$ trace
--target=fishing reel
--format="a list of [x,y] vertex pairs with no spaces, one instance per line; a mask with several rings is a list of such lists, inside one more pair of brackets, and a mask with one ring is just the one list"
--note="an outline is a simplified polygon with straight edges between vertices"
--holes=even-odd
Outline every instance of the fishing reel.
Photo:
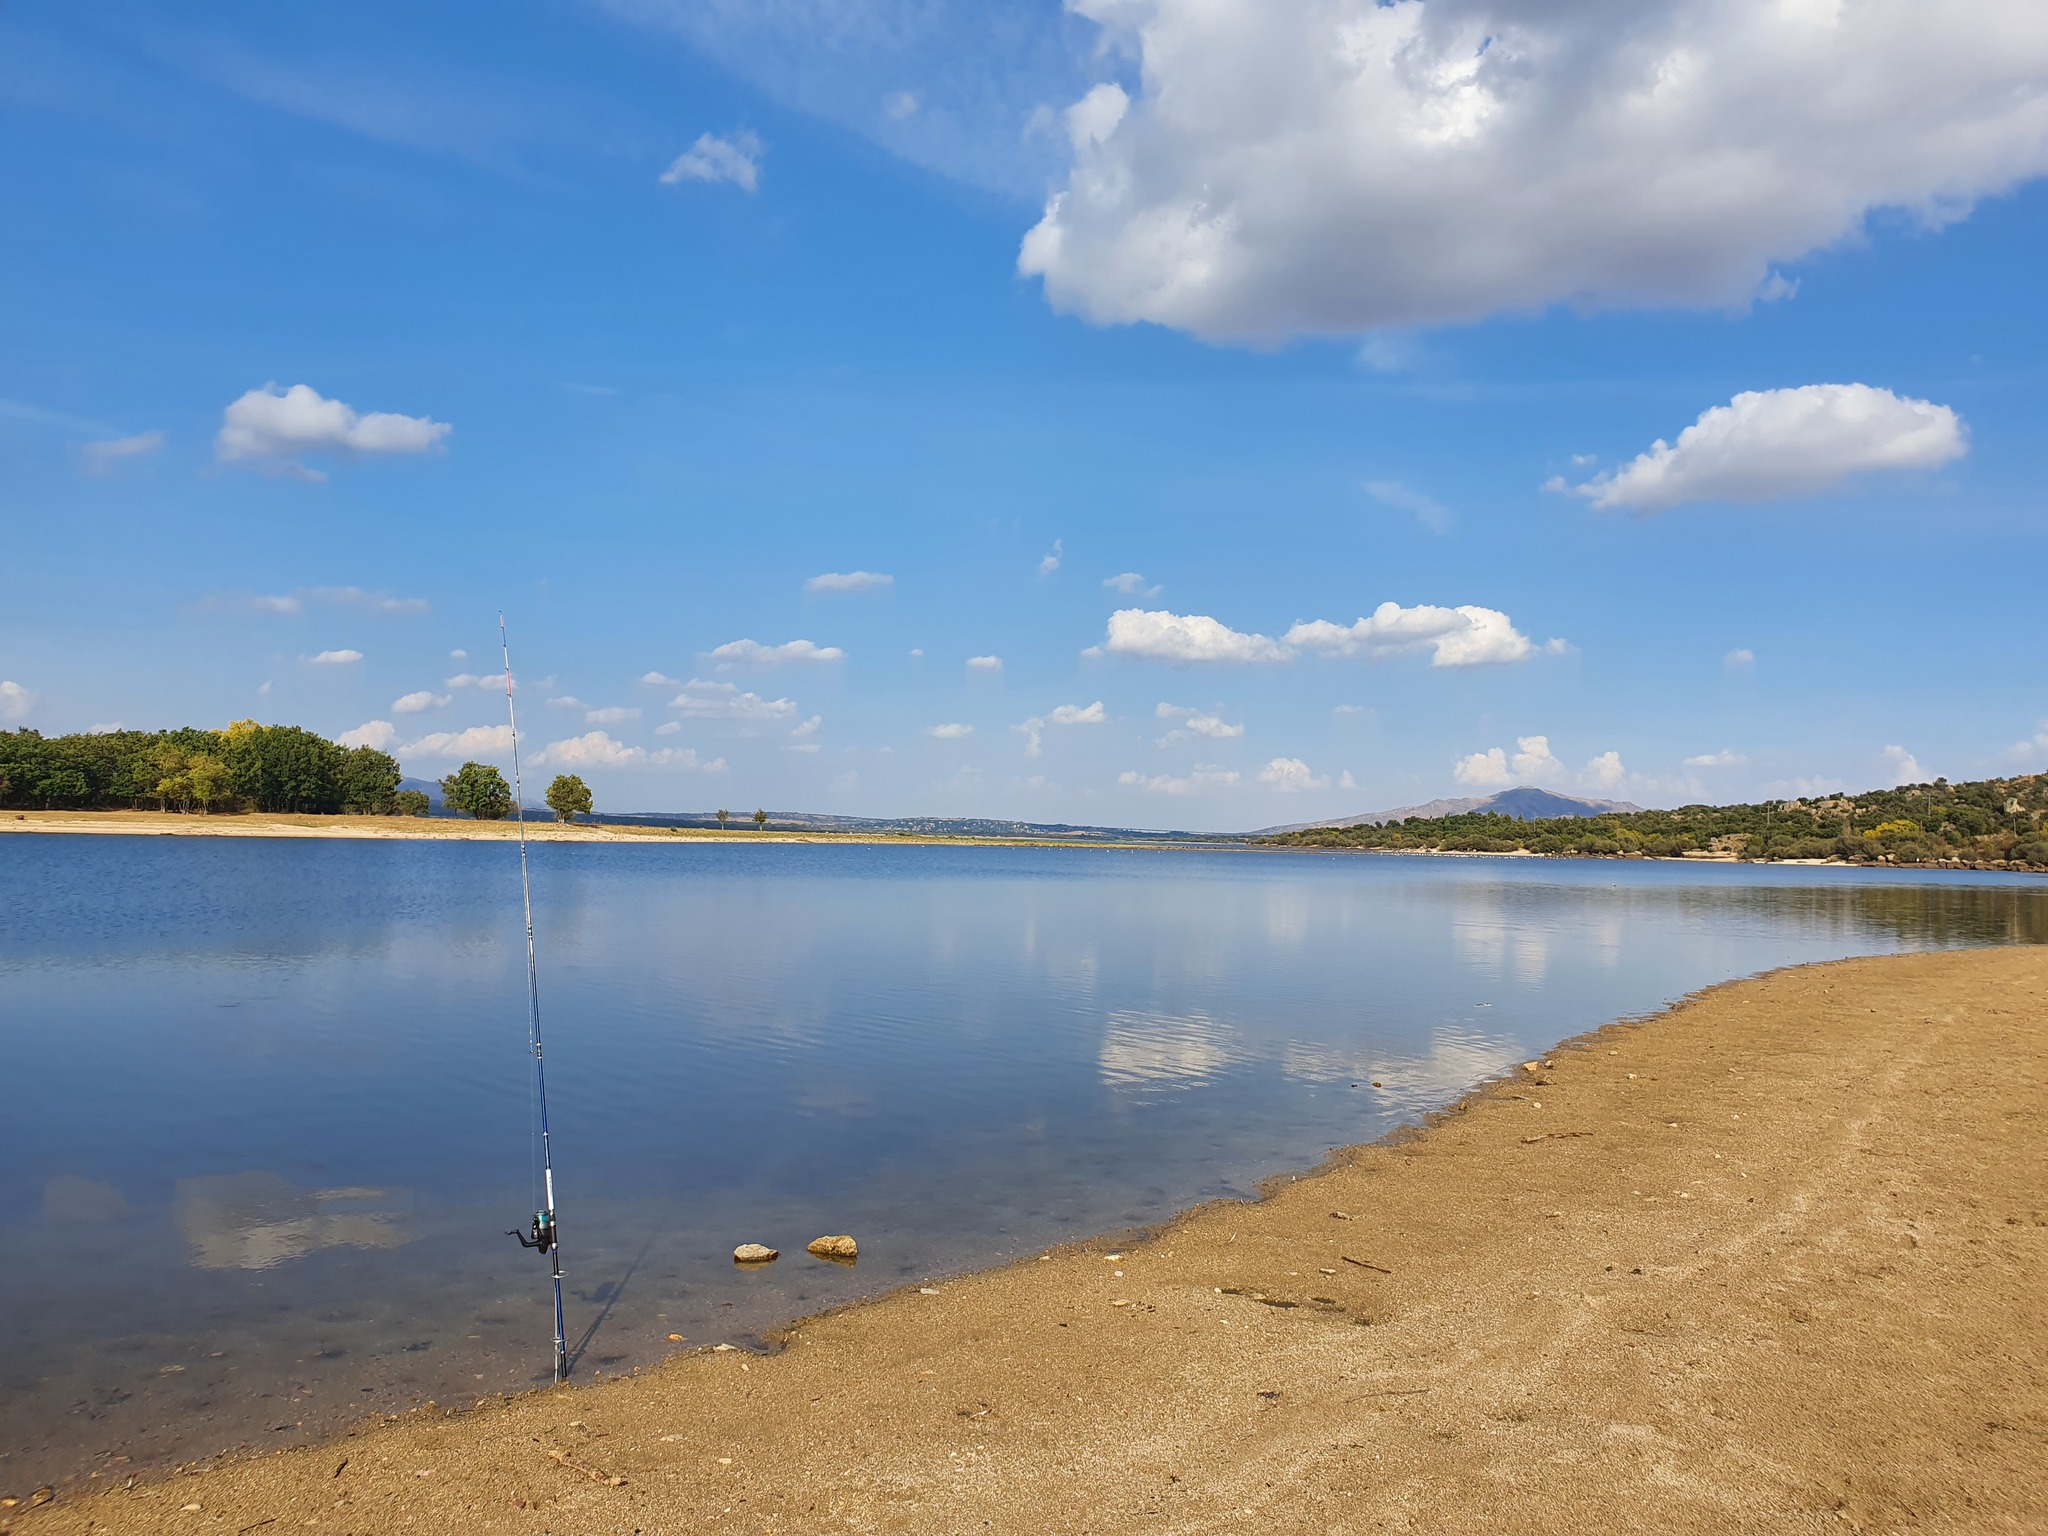
[[557,1233],[553,1211],[535,1212],[531,1224],[530,1235],[515,1230],[508,1230],[507,1234],[515,1237],[523,1247],[534,1249],[544,1254],[554,1249],[557,1241]]

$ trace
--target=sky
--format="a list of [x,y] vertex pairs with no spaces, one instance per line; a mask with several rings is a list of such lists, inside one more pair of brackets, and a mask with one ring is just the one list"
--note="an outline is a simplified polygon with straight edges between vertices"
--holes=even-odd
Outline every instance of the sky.
[[602,810],[804,810],[1242,831],[1527,784],[1648,805],[1775,798],[2045,770],[2048,409],[2048,9],[2020,0],[950,0],[543,0],[515,7],[16,4],[0,16],[0,726],[55,732],[272,720],[383,748],[423,778],[473,758],[510,765],[496,622],[510,625],[530,797],[557,771],[583,775]]

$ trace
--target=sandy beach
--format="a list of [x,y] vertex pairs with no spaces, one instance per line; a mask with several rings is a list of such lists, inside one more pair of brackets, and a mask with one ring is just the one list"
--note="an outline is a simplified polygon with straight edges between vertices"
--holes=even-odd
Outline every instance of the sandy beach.
[[[698,1351],[627,1380],[408,1414],[318,1446],[158,1475],[0,1510],[0,1528],[21,1532],[1016,1532],[2042,1531],[2048,1503],[2048,948],[1850,960],[1723,986],[1650,1020],[1613,1024],[1470,1096],[1420,1132],[1347,1152],[1252,1203],[1206,1206],[1125,1247],[1102,1241],[901,1292],[797,1325],[771,1354]],[[766,1234],[797,1264],[807,1234]]]

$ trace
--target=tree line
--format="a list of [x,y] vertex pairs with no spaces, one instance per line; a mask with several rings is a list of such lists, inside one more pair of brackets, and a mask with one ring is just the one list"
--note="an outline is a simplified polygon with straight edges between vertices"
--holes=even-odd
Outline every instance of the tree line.
[[1950,785],[1946,780],[1858,794],[1728,806],[1689,805],[1682,808],[1524,821],[1496,813],[1472,813],[1436,818],[1411,818],[1378,826],[1328,827],[1271,836],[1259,841],[1286,846],[1452,852],[1521,852],[1573,856],[1722,856],[1748,860],[1833,859],[1862,864],[1946,864],[2048,867],[2048,774]]
[[[218,731],[191,727],[154,732],[120,730],[46,737],[32,728],[0,732],[0,807],[47,809],[141,809],[204,814],[259,812],[425,816],[432,807],[426,792],[401,787],[401,769],[394,757],[370,747],[344,747],[304,728],[243,720]],[[501,819],[513,813],[512,792],[497,768],[470,761],[439,783],[448,808],[481,819]],[[592,792],[578,775],[558,775],[547,790],[547,803],[562,822],[593,812]]]

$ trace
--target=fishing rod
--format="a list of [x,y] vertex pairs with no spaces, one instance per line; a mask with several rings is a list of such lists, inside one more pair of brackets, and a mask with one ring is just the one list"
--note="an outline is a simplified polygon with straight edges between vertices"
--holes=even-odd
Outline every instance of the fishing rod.
[[501,611],[500,624],[508,714],[513,754],[513,802],[517,824],[525,924],[529,1001],[529,1048],[534,1060],[544,1192],[544,1208],[533,1215],[529,1234],[507,1231],[525,1247],[537,1250],[551,1259],[554,1300],[554,1382],[566,1383],[569,1371],[564,1319],[561,1263],[556,1216],[538,991],[534,927],[523,812],[523,795],[509,647],[504,617]]

